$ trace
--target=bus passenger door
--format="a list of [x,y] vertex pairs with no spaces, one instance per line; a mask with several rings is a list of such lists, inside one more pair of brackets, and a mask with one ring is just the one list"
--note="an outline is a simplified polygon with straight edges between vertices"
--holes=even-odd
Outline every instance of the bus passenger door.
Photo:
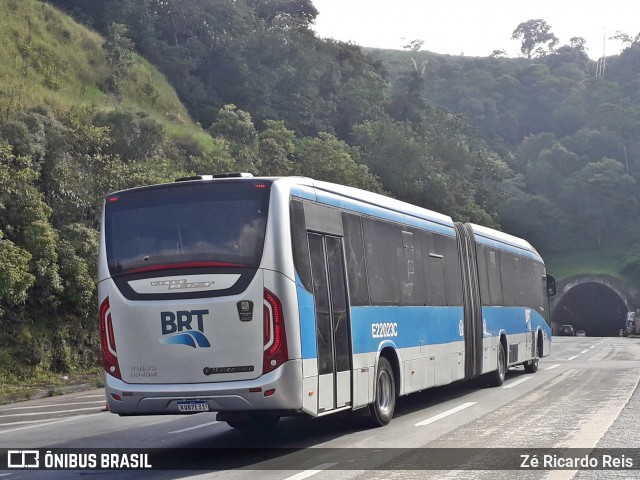
[[308,233],[308,239],[315,301],[316,323],[316,335],[318,366],[318,414],[352,405],[351,383],[351,351],[350,324],[343,243],[341,237],[312,233]]

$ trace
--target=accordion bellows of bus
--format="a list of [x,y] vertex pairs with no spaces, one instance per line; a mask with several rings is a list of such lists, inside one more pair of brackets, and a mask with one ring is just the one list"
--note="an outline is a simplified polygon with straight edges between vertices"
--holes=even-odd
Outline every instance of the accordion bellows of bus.
[[478,376],[492,385],[502,385],[507,368],[521,364],[529,374],[537,371],[539,358],[549,353],[551,338],[547,297],[555,292],[554,278],[546,274],[543,259],[528,242],[489,228],[454,222],[447,216],[366,191],[300,177],[262,178],[242,173],[192,177],[169,183],[116,192],[105,197],[99,253],[99,310],[105,384],[110,412],[123,415],[182,414],[211,411],[235,428],[273,428],[283,415],[323,416],[339,411],[367,409],[373,425],[385,425],[392,419],[397,396]]

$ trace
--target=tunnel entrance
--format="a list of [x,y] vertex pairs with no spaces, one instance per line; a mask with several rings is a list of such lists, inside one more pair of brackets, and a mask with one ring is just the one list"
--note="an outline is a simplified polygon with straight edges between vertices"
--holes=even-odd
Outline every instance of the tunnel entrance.
[[[552,322],[557,326],[571,324],[576,331],[584,330],[588,336],[617,336],[620,329],[624,329],[626,316],[628,309],[623,299],[611,288],[603,284],[595,282],[585,282],[577,285],[570,289],[560,298],[551,315]],[[558,333],[554,330],[554,334]]]

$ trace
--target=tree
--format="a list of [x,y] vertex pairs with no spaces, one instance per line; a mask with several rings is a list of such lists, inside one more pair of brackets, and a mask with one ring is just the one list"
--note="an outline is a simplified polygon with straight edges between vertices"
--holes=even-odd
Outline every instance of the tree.
[[65,309],[77,314],[84,318],[90,318],[97,301],[95,279],[97,275],[97,269],[98,235],[97,231],[80,224],[72,224],[67,226],[60,231],[60,240],[58,246],[58,253],[60,270],[63,286],[61,297],[64,303]]
[[572,241],[572,235],[576,230],[572,227],[567,217],[558,206],[543,196],[524,194],[511,197],[499,209],[499,221],[505,231],[527,240],[537,248],[546,252],[562,250],[568,241]]
[[313,5],[311,0],[247,0],[247,3],[255,9],[257,15],[268,25],[276,25],[280,27],[293,28],[301,28],[306,29],[314,21],[318,14],[317,10]]
[[586,40],[582,37],[571,37],[570,40],[570,47],[579,51],[585,54],[587,49],[586,46]]
[[543,19],[531,19],[526,22],[520,23],[513,33],[511,38],[515,40],[521,40],[521,51],[529,60],[534,56],[542,57],[547,53],[552,51],[559,41],[557,37],[551,32],[551,28]]
[[0,317],[2,317],[4,312],[2,307],[4,303],[10,306],[22,304],[26,301],[28,291],[33,285],[35,280],[35,276],[29,272],[29,263],[31,259],[31,255],[26,251],[7,239],[3,239],[2,231],[0,231],[0,275]]
[[636,183],[632,177],[626,173],[624,164],[609,158],[604,158],[600,161],[588,164],[573,176],[567,179],[564,186],[562,196],[568,213],[574,217],[585,236],[595,241],[598,247],[602,246],[603,241],[606,237],[605,232],[612,231],[622,225],[633,224],[637,214],[638,200],[634,195],[634,187]]
[[634,37],[628,34],[618,30],[614,35],[609,38],[612,40],[616,40],[622,43],[627,48],[635,47],[640,45],[640,32]]
[[295,174],[296,166],[293,161],[295,149],[295,133],[291,130],[287,129],[283,121],[267,120],[265,123],[266,129],[260,133],[259,146],[259,156],[260,162],[259,166],[260,174],[264,175],[283,176]]
[[[56,249],[58,237],[49,220],[52,210],[45,202],[42,194],[36,187],[38,172],[32,168],[32,164],[29,158],[12,154],[9,146],[0,138],[0,230],[13,245],[25,251],[29,256],[12,247],[10,243],[4,243],[4,248],[13,259],[13,264],[22,265],[23,260],[28,258],[29,264],[28,272],[35,277],[33,284],[33,294],[29,298],[35,305],[48,311],[54,310],[58,303],[56,297],[62,288],[57,264],[58,260]],[[23,284],[30,283],[25,280]]]
[[112,23],[109,27],[108,34],[103,47],[105,51],[105,55],[110,68],[110,74],[104,84],[107,91],[113,94],[118,98],[122,96],[122,81],[123,79],[135,62],[133,58],[134,45],[132,41],[126,37],[128,28],[123,24]]
[[358,164],[353,160],[351,147],[331,134],[323,133],[314,138],[304,137],[296,147],[296,157],[302,174],[318,180],[322,180],[351,186],[375,192],[382,192],[382,188],[378,180],[365,165]]
[[229,104],[220,109],[217,120],[209,129],[210,133],[216,137],[224,139],[228,143],[230,154],[234,157],[240,168],[244,171],[254,171],[258,152],[258,133],[255,128],[250,114],[245,111],[238,109],[234,104]]

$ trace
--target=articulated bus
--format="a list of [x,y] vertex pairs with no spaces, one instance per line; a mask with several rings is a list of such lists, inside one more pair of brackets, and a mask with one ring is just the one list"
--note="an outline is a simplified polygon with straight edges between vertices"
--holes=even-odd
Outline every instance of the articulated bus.
[[190,177],[172,183],[131,189],[110,194],[105,199],[99,256],[99,312],[106,390],[110,412],[121,415],[180,414],[211,411],[234,428],[273,427],[281,417],[300,414],[318,417],[341,411],[367,409],[374,426],[386,425],[392,418],[398,396],[461,380],[482,377],[489,385],[502,385],[507,368],[521,364],[528,373],[537,371],[539,358],[549,354],[551,341],[548,300],[556,286],[537,251],[526,241],[486,227],[454,222],[450,217],[366,191],[305,178],[257,178],[245,173]]

